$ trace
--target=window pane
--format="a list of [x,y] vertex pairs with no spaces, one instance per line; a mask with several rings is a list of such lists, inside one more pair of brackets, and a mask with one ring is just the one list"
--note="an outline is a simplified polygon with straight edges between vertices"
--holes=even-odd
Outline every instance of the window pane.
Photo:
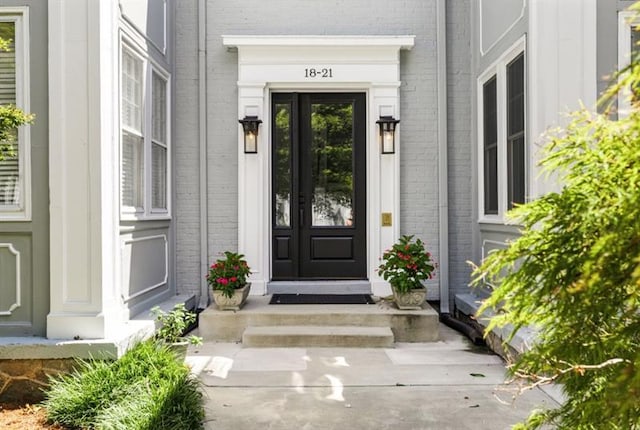
[[274,183],[275,205],[275,227],[290,227],[291,197],[291,167],[292,163],[291,144],[291,107],[290,103],[280,103],[274,105],[274,132],[275,168]]
[[632,54],[632,58],[637,55],[640,50],[640,44],[639,46],[640,38],[640,30],[637,26],[633,25],[632,27],[631,25],[631,42],[630,51]]
[[526,176],[525,161],[525,86],[524,55],[521,54],[507,66],[507,120],[508,124],[507,137],[507,171],[508,193],[508,208],[511,209],[515,203],[524,203],[525,199]]
[[484,170],[483,174],[484,180],[484,214],[498,214],[498,173],[497,169],[498,165],[497,136],[497,93],[496,78],[495,76],[483,85],[483,140]]
[[136,57],[123,47],[122,56],[122,121],[124,125],[142,133],[142,123],[143,119],[142,110],[142,80],[142,61]]
[[[16,132],[10,142],[4,142],[0,143],[0,184],[0,206],[19,206],[21,199],[21,191],[20,170],[18,137]],[[16,66],[15,39],[15,22],[0,22],[0,35],[3,39],[12,41],[9,51],[0,51],[0,104],[16,104],[17,100],[16,95]]]
[[143,205],[144,150],[143,151],[144,141],[142,137],[123,131],[122,136],[122,176],[121,180],[122,196],[122,205],[125,206],[141,208]]
[[524,57],[522,54],[507,66],[507,92],[508,108],[507,112],[508,122],[508,127],[507,134],[510,136],[524,131]]
[[16,104],[16,68],[15,45],[12,41],[15,41],[15,23],[11,22],[0,22],[0,37],[6,40],[11,40],[10,51],[0,51],[0,104]]
[[8,144],[8,146],[13,155],[9,156],[5,154],[4,159],[0,161],[0,206],[19,206],[20,202],[20,185],[18,144],[15,141]]
[[161,76],[154,72],[152,74],[152,103],[153,107],[152,112],[152,137],[155,142],[166,143],[166,131],[167,127],[166,120],[166,81]]
[[167,149],[163,146],[154,143],[152,146],[152,208],[157,209],[167,209]]
[[312,201],[312,226],[351,226],[352,219],[353,197],[354,160],[353,153],[354,148],[353,127],[353,103],[313,103],[311,107],[311,117]]
[[508,155],[508,173],[509,177],[508,196],[509,197],[508,204],[509,209],[513,208],[514,203],[520,204],[525,202],[525,144],[524,133],[511,140],[509,140],[507,149]]

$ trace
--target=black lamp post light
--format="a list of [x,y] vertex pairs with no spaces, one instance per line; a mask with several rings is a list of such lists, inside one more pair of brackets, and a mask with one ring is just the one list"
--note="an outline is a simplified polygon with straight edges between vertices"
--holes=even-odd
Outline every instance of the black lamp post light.
[[395,154],[395,133],[396,125],[401,121],[396,119],[391,116],[380,116],[380,119],[376,122],[379,126],[380,130],[381,150],[381,154]]
[[246,116],[238,121],[242,125],[244,133],[244,152],[248,154],[249,153],[257,153],[257,141],[258,138],[259,124],[263,122],[256,116]]

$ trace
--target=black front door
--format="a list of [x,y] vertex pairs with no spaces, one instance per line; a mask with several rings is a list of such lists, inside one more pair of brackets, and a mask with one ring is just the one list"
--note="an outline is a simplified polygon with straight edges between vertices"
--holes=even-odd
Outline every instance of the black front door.
[[295,93],[279,94],[272,94],[272,160],[273,182],[272,186],[273,280],[319,279],[366,279],[366,112],[365,95],[361,93],[301,94]]

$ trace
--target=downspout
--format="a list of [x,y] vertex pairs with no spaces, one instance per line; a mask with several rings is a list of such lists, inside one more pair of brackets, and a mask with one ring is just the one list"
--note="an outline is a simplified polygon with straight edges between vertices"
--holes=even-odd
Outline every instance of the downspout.
[[449,313],[449,257],[448,234],[448,166],[447,115],[447,78],[446,27],[446,0],[438,0],[437,5],[437,58],[438,106],[438,172],[439,194],[439,262],[440,296],[440,307],[441,313]]
[[207,128],[206,91],[207,87],[206,76],[206,0],[198,0],[198,94],[199,116],[199,192],[200,214],[200,289],[198,301],[198,307],[203,309],[207,307],[209,303],[208,285],[204,276],[207,272],[208,268],[208,210],[207,187],[208,182],[207,171]]

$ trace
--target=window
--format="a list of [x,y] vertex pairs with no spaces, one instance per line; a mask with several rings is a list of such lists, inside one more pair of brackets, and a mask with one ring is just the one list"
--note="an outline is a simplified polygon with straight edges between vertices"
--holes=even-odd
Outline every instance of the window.
[[516,205],[526,201],[527,172],[526,165],[527,148],[526,150],[525,71],[524,40],[520,41],[480,77],[478,86],[479,102],[479,163],[480,215],[481,221],[503,222],[504,213]]
[[168,200],[169,184],[169,152],[167,98],[168,77],[165,73],[133,49],[123,44],[121,60],[121,201],[122,211],[126,218],[137,219],[156,216],[167,216],[169,212]]
[[[0,37],[10,42],[10,49],[6,51],[0,51],[0,104],[4,105],[9,104],[14,105],[25,111],[29,112],[28,101],[28,65],[27,44],[25,40],[27,23],[26,12],[12,14],[13,9],[6,14],[0,15]],[[11,149],[12,156],[5,156],[0,162],[0,220],[30,220],[30,160],[29,127],[24,126],[16,130],[12,141],[7,143]],[[0,9],[1,13],[7,9]]]

